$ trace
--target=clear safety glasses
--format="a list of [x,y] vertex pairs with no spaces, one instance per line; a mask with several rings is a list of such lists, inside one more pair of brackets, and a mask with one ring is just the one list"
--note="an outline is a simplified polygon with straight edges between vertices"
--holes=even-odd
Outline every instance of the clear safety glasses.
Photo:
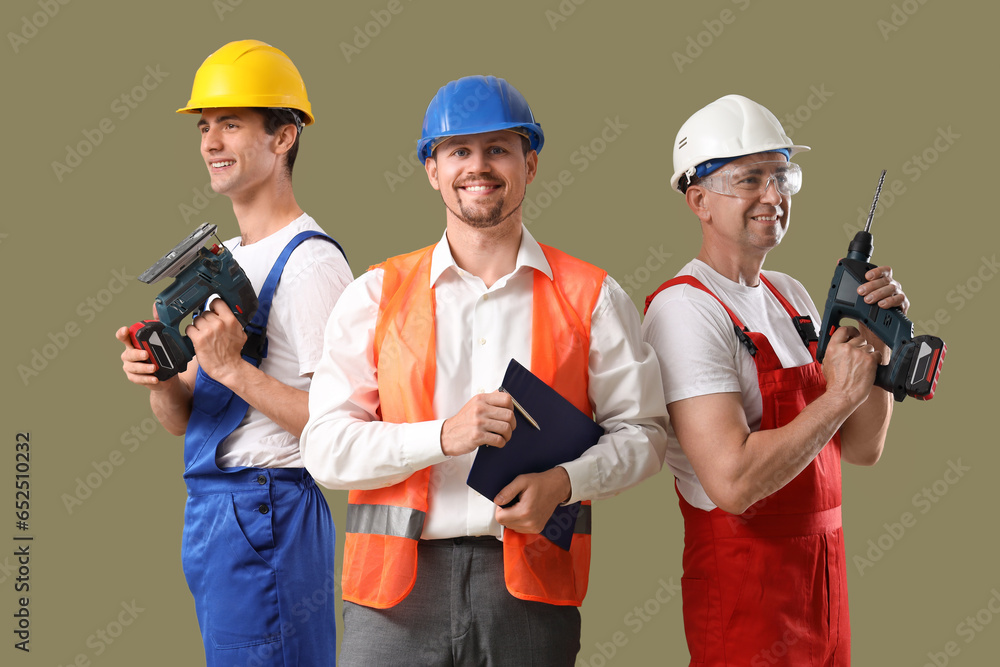
[[784,161],[763,161],[742,165],[736,168],[719,170],[695,183],[715,193],[746,198],[755,198],[763,196],[772,182],[780,195],[788,196],[795,195],[802,187],[802,170],[798,164]]

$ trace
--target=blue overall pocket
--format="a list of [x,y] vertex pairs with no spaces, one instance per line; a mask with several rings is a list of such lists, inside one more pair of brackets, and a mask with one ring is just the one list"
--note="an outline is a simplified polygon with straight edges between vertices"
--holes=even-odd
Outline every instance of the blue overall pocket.
[[279,641],[281,636],[276,577],[276,573],[269,559],[274,549],[270,501],[266,488],[259,493],[226,493],[188,497],[183,555],[185,573],[196,602],[201,629],[207,644],[217,649],[236,649]]

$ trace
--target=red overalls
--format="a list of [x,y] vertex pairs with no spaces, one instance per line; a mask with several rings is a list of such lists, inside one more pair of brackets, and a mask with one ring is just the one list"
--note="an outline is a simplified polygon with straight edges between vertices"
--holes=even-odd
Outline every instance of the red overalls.
[[[682,589],[684,624],[693,667],[716,666],[760,667],[778,665],[840,667],[850,665],[850,638],[844,546],[841,516],[841,450],[839,433],[825,446],[817,457],[789,483],[751,506],[740,516],[716,508],[710,512],[693,507],[677,492],[685,525]],[[675,284],[688,284],[713,296],[726,309],[742,341],[754,357],[762,400],[761,430],[778,428],[792,421],[802,409],[825,391],[825,380],[819,363],[815,361],[816,337],[809,324],[762,275],[761,280],[784,306],[813,355],[812,364],[784,369],[764,334],[747,331],[732,311],[696,278],[682,275],[666,283],[647,299],[646,308],[658,292]]]

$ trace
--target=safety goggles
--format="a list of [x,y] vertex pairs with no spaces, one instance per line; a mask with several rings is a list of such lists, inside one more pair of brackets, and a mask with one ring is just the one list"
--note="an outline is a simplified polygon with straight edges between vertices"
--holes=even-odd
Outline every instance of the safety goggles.
[[794,195],[801,189],[802,179],[802,170],[798,164],[780,161],[764,161],[746,164],[730,169],[719,170],[695,183],[715,193],[743,198],[756,198],[764,195],[768,188],[773,183],[778,193],[784,196]]

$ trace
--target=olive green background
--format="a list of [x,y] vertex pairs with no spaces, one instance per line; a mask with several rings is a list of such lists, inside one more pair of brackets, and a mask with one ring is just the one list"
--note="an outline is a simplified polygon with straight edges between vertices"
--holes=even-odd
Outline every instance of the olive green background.
[[[901,665],[994,665],[1000,650],[1000,623],[986,604],[1000,605],[995,508],[998,457],[994,421],[997,246],[994,125],[995,7],[969,2],[918,1],[641,3],[594,0],[489,3],[400,0],[393,15],[383,0],[332,4],[238,0],[160,3],[13,0],[2,7],[5,152],[0,247],[4,305],[0,482],[0,662],[6,665],[69,665],[78,657],[100,666],[201,664],[201,642],[179,559],[183,504],[181,444],[151,420],[145,391],[124,380],[113,330],[145,317],[160,287],[140,284],[136,276],[202,221],[216,222],[225,238],[238,232],[228,199],[203,194],[208,180],[198,152],[195,118],[172,113],[187,101],[194,72],[206,56],[229,40],[258,37],[288,52],[304,76],[318,122],[306,130],[294,178],[299,203],[344,245],[356,275],[374,261],[436,241],[444,226],[439,197],[407,160],[415,148],[425,107],[440,85],[467,74],[503,75],[524,93],[547,133],[538,176],[528,192],[534,236],[604,267],[628,289],[636,304],[698,251],[699,230],[679,195],[669,190],[672,142],[679,126],[692,112],[728,92],[745,94],[775,111],[795,140],[814,148],[800,157],[806,184],[795,200],[790,233],[765,266],[793,274],[808,287],[821,309],[831,273],[869,204],[881,169],[889,170],[874,231],[876,262],[891,264],[909,296],[918,332],[937,332],[950,346],[937,398],[926,404],[910,399],[897,405],[884,456],[875,469],[844,469],[845,515],[855,665]],[[595,508],[595,548],[578,665],[687,665],[679,595],[666,599],[681,575],[682,529],[669,471]],[[30,654],[14,650],[14,534],[31,535]],[[17,432],[31,432],[31,530],[14,528],[14,445]],[[113,471],[80,503],[67,508],[65,499],[100,468]],[[123,602],[143,609],[111,644],[97,638],[99,629],[115,633]],[[345,493],[327,493],[338,527],[344,526]],[[70,149],[85,154],[69,173],[55,173]],[[968,468],[960,479],[948,474],[949,462]]]

